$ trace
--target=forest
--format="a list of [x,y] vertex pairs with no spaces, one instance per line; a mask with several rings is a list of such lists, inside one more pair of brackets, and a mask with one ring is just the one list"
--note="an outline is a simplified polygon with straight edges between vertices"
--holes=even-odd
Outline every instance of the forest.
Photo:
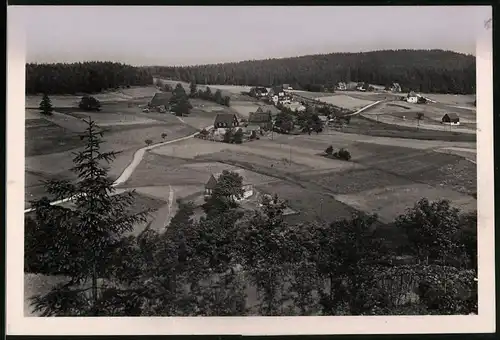
[[[32,202],[34,213],[25,219],[25,273],[64,276],[66,280],[45,293],[31,297],[31,305],[40,316],[136,316],[357,315],[477,314],[477,212],[465,213],[453,208],[447,200],[432,201],[423,198],[393,222],[391,232],[403,234],[406,241],[396,245],[387,242],[378,229],[380,225],[376,216],[357,214],[350,218],[324,223],[293,224],[286,221],[283,212],[288,202],[277,196],[264,196],[261,207],[254,210],[243,209],[235,199],[243,195],[241,175],[225,170],[211,194],[202,205],[204,215],[198,220],[194,218],[194,203],[189,201],[178,201],[179,209],[165,228],[156,231],[147,226],[141,233],[133,233],[139,222],[145,223],[148,211],[133,211],[134,193],[115,194],[104,161],[113,162],[116,152],[101,152],[99,146],[103,141],[101,133],[93,121],[88,121],[88,127],[82,137],[92,152],[80,151],[74,159],[76,182],[54,179],[44,183],[49,196]],[[74,196],[72,208],[49,204],[51,200]]]
[[80,62],[77,63],[35,64],[26,64],[26,94],[38,94],[43,93],[48,95],[59,94],[80,94],[84,93],[88,94],[97,93],[105,90],[123,87],[153,85],[153,79],[150,73],[147,69],[113,62]]
[[475,94],[476,73],[475,56],[450,51],[438,50],[384,50],[379,51],[356,53],[340,53],[322,54],[288,58],[256,60],[228,63],[179,67],[155,66],[147,69],[156,76],[189,82],[193,81],[199,84],[214,84],[260,86],[274,86],[284,84],[290,84],[293,88],[305,90],[313,85],[329,88],[339,82],[364,82],[376,85],[388,86],[395,82],[400,84],[404,93],[411,90],[427,93]]

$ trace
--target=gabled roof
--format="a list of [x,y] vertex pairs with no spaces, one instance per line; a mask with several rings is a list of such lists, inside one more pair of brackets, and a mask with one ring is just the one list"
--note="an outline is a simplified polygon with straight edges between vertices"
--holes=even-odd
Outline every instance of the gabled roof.
[[151,100],[151,106],[156,106],[165,105],[165,106],[169,105],[169,102],[173,95],[171,92],[159,92],[155,94]]
[[229,126],[231,126],[236,118],[237,119],[235,114],[227,113],[219,113],[221,114],[217,114],[216,119],[215,117],[214,125],[221,123],[225,123]]
[[271,91],[274,93],[284,92],[283,86],[275,86],[271,88]]
[[248,120],[249,122],[253,123],[257,123],[270,122],[271,120],[271,112],[257,112],[259,111],[250,113]]
[[277,114],[281,112],[280,110],[273,105],[261,105],[256,111],[257,113],[261,113],[268,112],[272,114]]
[[457,113],[453,112],[451,113],[446,113],[443,117],[443,119],[446,115],[447,116],[452,120],[459,119],[459,117]]
[[[210,177],[205,186],[205,188],[210,189],[214,189],[217,183],[218,179],[222,174],[222,172],[217,172],[219,173],[212,173]],[[229,170],[229,172],[234,172],[238,174],[242,177],[242,184],[244,185],[249,184],[248,179],[248,177],[247,177],[244,169],[237,169],[235,170]]]

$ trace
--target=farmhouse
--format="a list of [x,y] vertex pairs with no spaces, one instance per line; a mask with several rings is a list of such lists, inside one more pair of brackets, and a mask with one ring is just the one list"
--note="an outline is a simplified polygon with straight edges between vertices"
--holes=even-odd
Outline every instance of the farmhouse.
[[406,101],[409,103],[417,103],[419,99],[419,95],[412,91],[407,96]]
[[[253,194],[253,185],[249,182],[245,172],[242,168],[237,170],[233,170],[230,172],[234,172],[241,176],[242,178],[243,199],[250,198]],[[218,173],[212,174],[205,185],[205,196],[211,195],[217,184],[219,178],[223,173]],[[237,198],[233,197],[233,199],[238,200]]]
[[230,128],[239,126],[239,123],[238,119],[235,114],[225,113],[221,114],[217,114],[217,115],[214,122],[214,127],[215,129],[224,128]]
[[339,82],[337,85],[337,89],[343,91],[347,90],[347,84],[344,82]]
[[264,97],[268,95],[268,89],[264,87],[254,87],[256,88],[252,88],[251,92],[250,90],[252,96],[259,97]]
[[460,120],[458,115],[455,113],[446,113],[442,118],[442,123],[447,124],[454,125],[458,125],[460,124]]
[[167,110],[170,106],[170,99],[172,98],[173,94],[169,92],[160,92],[155,94],[151,100],[148,105],[150,109],[155,109],[159,111]]
[[403,91],[401,89],[401,87],[399,83],[393,83],[391,87],[390,88],[391,91],[394,92],[399,92]]
[[255,112],[250,113],[249,120],[248,118],[249,125],[257,125],[261,128],[270,130],[272,126],[272,115],[270,111],[264,112],[260,106],[259,109]]
[[278,96],[278,98],[284,97],[285,96],[285,92],[282,86],[276,86],[272,88],[271,88],[269,92],[268,93],[271,97],[276,96]]

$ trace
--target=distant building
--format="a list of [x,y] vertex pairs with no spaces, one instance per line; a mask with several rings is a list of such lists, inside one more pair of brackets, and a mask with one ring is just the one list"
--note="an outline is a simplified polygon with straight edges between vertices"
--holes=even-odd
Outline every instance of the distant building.
[[343,91],[347,90],[347,84],[344,82],[339,82],[337,85],[337,89],[341,91]]
[[293,90],[293,88],[289,85],[291,84],[283,84],[282,87],[284,90]]
[[394,92],[398,93],[402,91],[401,87],[399,83],[393,83],[391,87],[390,88],[391,91]]
[[276,87],[272,87],[268,93],[270,97],[278,96],[278,98],[284,97],[285,95],[285,91],[282,86],[274,86]]
[[[234,172],[240,175],[242,179],[243,199],[250,198],[253,194],[253,185],[248,181],[248,177],[243,169],[239,169],[237,170],[232,170],[229,172]],[[212,174],[205,185],[205,196],[211,195],[213,191],[216,187],[219,178],[223,173],[218,173]],[[232,197],[236,200],[240,200],[235,197]]]
[[256,112],[254,112],[250,113],[248,120],[249,125],[257,125],[264,129],[268,129],[268,130],[272,128],[272,115],[270,111],[263,112],[265,111],[261,108],[260,106]]
[[406,101],[409,103],[418,103],[419,98],[420,96],[414,92],[412,90],[407,96]]
[[460,121],[459,116],[455,113],[446,113],[442,118],[442,123],[452,125],[460,125]]
[[223,129],[228,128],[233,128],[239,126],[239,121],[236,115],[234,114],[227,113],[223,113],[221,114],[217,114],[217,115],[214,122],[214,128],[218,129],[223,128]]
[[302,103],[298,102],[292,102],[290,103],[285,105],[285,106],[293,111],[302,112],[306,110],[306,108]]
[[155,94],[147,106],[151,109],[165,112],[166,110],[170,108],[170,99],[172,98],[173,94],[170,92],[160,92]]
[[251,94],[256,97],[264,97],[268,95],[268,89],[264,87],[256,87],[251,90]]

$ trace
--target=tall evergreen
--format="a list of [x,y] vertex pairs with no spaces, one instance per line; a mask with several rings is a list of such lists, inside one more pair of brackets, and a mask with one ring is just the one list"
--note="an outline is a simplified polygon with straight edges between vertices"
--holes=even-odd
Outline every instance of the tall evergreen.
[[106,284],[101,281],[109,277],[113,271],[109,258],[119,245],[124,234],[131,231],[136,224],[145,220],[146,212],[130,213],[128,209],[133,203],[133,193],[117,194],[108,175],[108,168],[103,165],[116,158],[117,152],[102,152],[99,146],[103,143],[102,135],[94,121],[89,119],[87,128],[81,137],[86,143],[85,148],[76,154],[73,160],[74,164],[72,170],[77,176],[77,182],[65,180],[52,180],[45,182],[47,192],[56,200],[71,198],[72,208],[52,206],[47,198],[32,202],[35,209],[35,217],[26,221],[25,259],[30,267],[48,275],[64,275],[70,279],[66,284],[56,286],[47,294],[35,297],[33,301],[34,307],[44,315],[102,315],[102,304],[100,300]]
[[46,94],[44,94],[39,106],[39,107],[41,114],[49,116],[52,115],[53,111],[53,107],[50,99],[48,95]]

